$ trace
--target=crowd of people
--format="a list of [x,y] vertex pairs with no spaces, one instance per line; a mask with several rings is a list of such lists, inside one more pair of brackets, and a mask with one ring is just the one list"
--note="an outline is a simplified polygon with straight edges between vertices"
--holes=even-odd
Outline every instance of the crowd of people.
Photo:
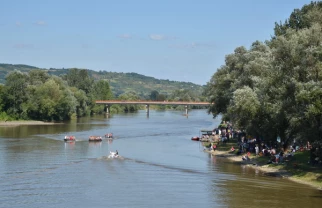
[[[296,151],[300,151],[309,150],[310,152],[310,159],[311,160],[307,161],[313,165],[320,164],[322,165],[322,156],[320,148],[312,148],[312,145],[308,142],[304,145],[301,146],[294,141],[292,145],[290,145],[288,149],[284,149],[281,141],[271,142],[266,142],[258,138],[248,136],[245,131],[234,130],[232,124],[228,122],[223,121],[218,127],[214,129],[212,133],[217,140],[209,145],[210,150],[217,150],[218,145],[225,144],[232,138],[237,139],[237,150],[236,154],[242,156],[242,160],[249,160],[250,153],[253,153],[257,156],[266,156],[271,159],[269,159],[268,163],[284,163],[285,159],[293,156]],[[230,150],[230,152],[236,152],[234,145]]]

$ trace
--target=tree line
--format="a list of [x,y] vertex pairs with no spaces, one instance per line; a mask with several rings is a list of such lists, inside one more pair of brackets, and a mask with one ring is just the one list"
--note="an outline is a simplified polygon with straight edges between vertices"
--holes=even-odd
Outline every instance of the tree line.
[[[112,92],[109,81],[103,79],[95,80],[86,69],[76,69],[78,68],[69,69],[67,73],[59,76],[55,75],[50,75],[48,71],[36,68],[25,72],[14,70],[7,74],[5,78],[5,84],[0,85],[0,120],[31,120],[54,121],[61,121],[94,114],[100,114],[106,112],[106,107],[103,105],[96,105],[95,100],[109,100],[113,99],[126,100],[147,100],[133,91],[129,91],[119,95],[116,97]],[[162,94],[155,90],[152,90],[149,98],[152,100],[176,100],[185,101],[200,100],[200,96],[188,90],[177,90],[170,95]],[[113,105],[110,109],[110,113],[127,112],[135,112],[144,107],[137,105]],[[174,109],[174,106],[166,106],[161,109]]]
[[274,34],[270,40],[263,42],[255,41],[249,49],[238,47],[230,54],[225,57],[225,64],[218,69],[207,84],[205,94],[213,104],[208,111],[215,116],[222,115],[224,120],[231,120],[235,127],[245,131],[249,134],[267,141],[275,141],[279,135],[285,147],[295,140],[303,143],[308,141],[319,146],[322,142],[322,2],[312,2],[299,9],[295,9],[284,23],[275,23]]
[[95,82],[88,74],[86,70],[74,69],[70,70],[69,73],[61,77],[50,75],[44,70],[35,69],[28,72],[23,72],[16,70],[9,73],[6,77],[6,81],[4,85],[0,85],[0,120],[16,120],[20,119],[27,120],[60,121],[96,113],[104,112],[104,106],[99,106],[95,105],[95,100],[100,99],[109,99],[113,97],[108,82],[102,80]]

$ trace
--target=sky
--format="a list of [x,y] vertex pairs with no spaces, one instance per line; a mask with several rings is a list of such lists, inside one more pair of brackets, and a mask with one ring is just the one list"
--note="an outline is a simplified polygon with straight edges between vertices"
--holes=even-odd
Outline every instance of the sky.
[[47,0],[0,0],[1,9],[0,16],[0,63],[17,64],[25,64],[43,68],[70,68],[74,67],[98,71],[119,72],[132,72],[161,79],[190,82],[201,85],[205,85],[220,66],[224,65],[226,55],[233,53],[236,47],[244,46],[248,49],[257,40],[264,42],[272,37],[275,22],[285,21],[293,10],[311,2],[311,0],[170,0]]

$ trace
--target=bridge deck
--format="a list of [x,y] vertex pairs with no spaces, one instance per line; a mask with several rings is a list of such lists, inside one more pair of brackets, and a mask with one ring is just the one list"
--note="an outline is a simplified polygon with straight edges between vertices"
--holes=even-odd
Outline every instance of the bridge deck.
[[98,100],[97,99],[96,104],[134,104],[151,105],[193,105],[204,106],[208,106],[211,104],[208,102],[197,102],[179,101],[137,101],[119,100]]

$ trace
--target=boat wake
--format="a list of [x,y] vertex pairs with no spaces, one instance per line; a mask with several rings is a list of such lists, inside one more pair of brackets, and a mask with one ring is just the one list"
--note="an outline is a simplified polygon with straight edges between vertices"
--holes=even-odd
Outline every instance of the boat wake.
[[125,161],[123,160],[129,161],[140,164],[148,165],[152,166],[166,169],[175,170],[182,172],[196,174],[200,175],[204,175],[208,173],[198,170],[196,170],[188,168],[181,167],[175,166],[170,166],[165,164],[161,164],[144,161],[135,159],[128,158],[124,158],[124,157],[119,155],[118,157],[110,157],[110,155],[107,156],[104,156],[100,158],[97,159],[102,160],[111,161],[116,160],[120,160]]

